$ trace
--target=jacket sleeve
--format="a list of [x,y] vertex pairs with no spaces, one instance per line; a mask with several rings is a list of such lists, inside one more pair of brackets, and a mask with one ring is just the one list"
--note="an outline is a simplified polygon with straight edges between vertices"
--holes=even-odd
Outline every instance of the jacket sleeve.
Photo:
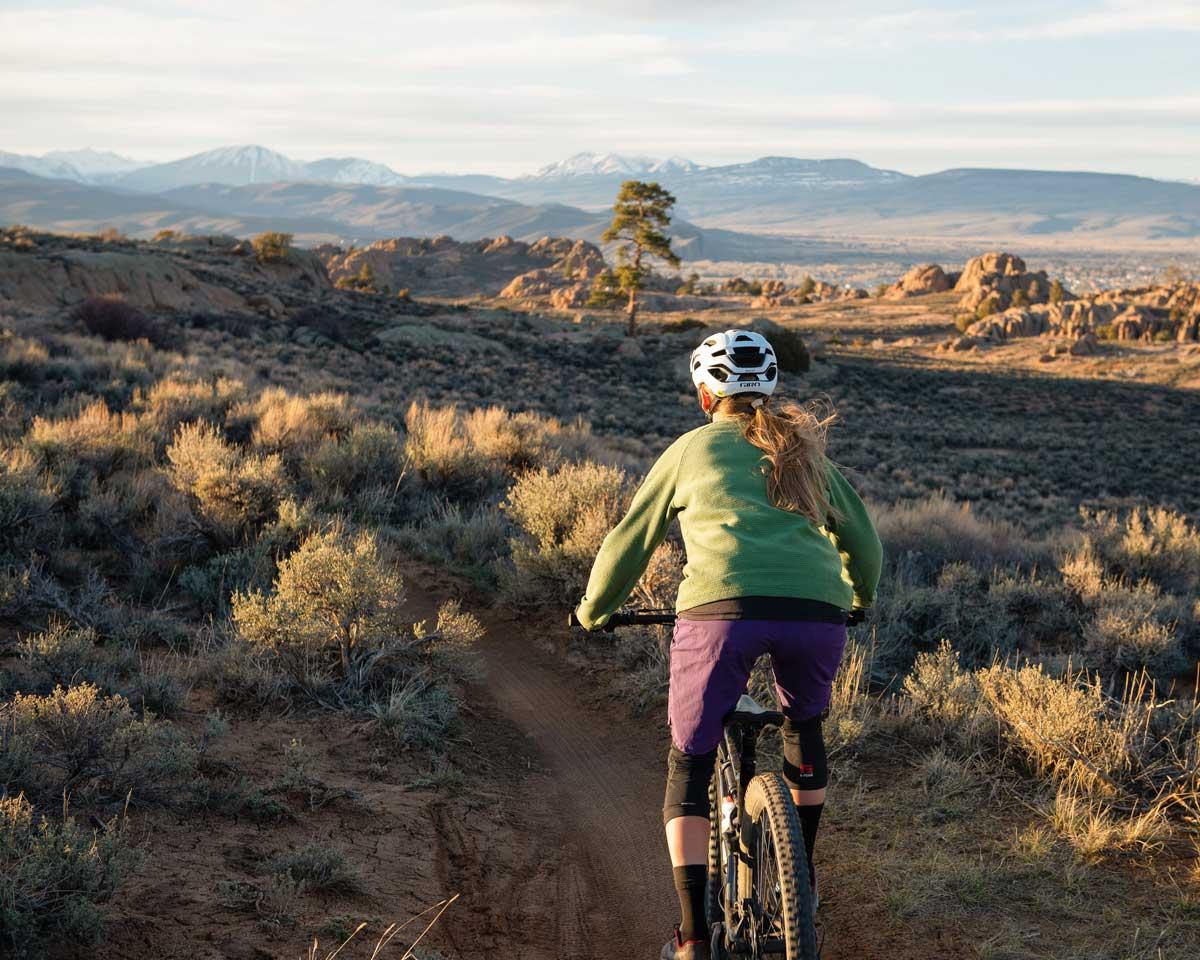
[[589,630],[602,626],[625,601],[644,572],[654,551],[663,542],[670,524],[682,507],[675,503],[679,467],[688,436],[674,442],[654,464],[634,496],[628,512],[605,538],[592,567],[585,594],[576,611],[579,622]]
[[883,551],[881,542],[863,501],[837,468],[829,463],[831,506],[837,511],[838,519],[831,518],[827,528],[842,558],[843,568],[853,588],[855,608],[869,607],[874,601],[882,569]]

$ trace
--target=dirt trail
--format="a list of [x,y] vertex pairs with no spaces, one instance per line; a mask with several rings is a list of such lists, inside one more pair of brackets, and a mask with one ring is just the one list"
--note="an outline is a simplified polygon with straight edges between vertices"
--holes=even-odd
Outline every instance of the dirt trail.
[[[512,926],[505,946],[523,958],[606,960],[657,956],[677,911],[661,824],[665,729],[654,721],[636,723],[612,705],[589,703],[586,677],[546,649],[538,625],[472,606],[488,628],[480,649],[484,676],[472,693],[492,701],[477,704],[485,717],[490,707],[526,737],[541,769],[523,772],[516,801],[523,809],[531,850],[541,850],[538,876],[508,878],[515,889],[530,881],[552,902],[544,904],[554,915],[553,936],[543,927]],[[409,596],[409,606],[432,613],[437,601],[453,592],[443,575],[429,569],[413,578],[424,596]],[[528,911],[531,890],[498,891],[502,879],[493,874],[487,898],[516,896]],[[458,944],[465,957],[472,953],[466,944]],[[548,864],[554,876],[544,875]]]
[[[665,726],[653,718],[635,722],[621,705],[603,702],[586,674],[553,650],[548,637],[566,627],[500,614],[438,570],[409,567],[410,607],[432,617],[440,600],[456,595],[483,621],[488,633],[479,646],[484,674],[472,692],[477,724],[495,743],[475,743],[485,753],[508,749],[509,757],[498,757],[490,776],[507,776],[516,789],[505,793],[503,824],[490,824],[486,818],[436,825],[449,866],[443,877],[443,890],[461,892],[477,919],[451,925],[450,944],[464,960],[500,954],[530,960],[635,960],[657,957],[678,913],[660,820],[667,735]],[[819,925],[823,960],[948,960],[966,955],[966,948],[951,931],[939,931],[919,942],[884,916],[882,891],[873,891],[868,900],[835,897],[842,872],[867,873],[854,824],[849,833],[831,822],[823,839],[821,861],[831,895],[823,905]],[[896,769],[880,773],[883,785],[896,779]]]

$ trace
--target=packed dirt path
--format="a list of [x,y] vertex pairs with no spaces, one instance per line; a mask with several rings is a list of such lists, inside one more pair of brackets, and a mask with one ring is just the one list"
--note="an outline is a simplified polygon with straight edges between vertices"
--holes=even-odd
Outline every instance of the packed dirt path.
[[[510,757],[497,757],[493,778],[507,770],[503,824],[492,824],[486,816],[463,823],[437,825],[443,845],[443,892],[460,892],[467,905],[437,940],[447,956],[468,960],[499,955],[531,960],[645,960],[657,957],[678,915],[660,817],[668,730],[657,716],[634,720],[622,703],[605,699],[593,677],[563,656],[564,627],[555,619],[504,614],[440,570],[409,566],[409,606],[431,618],[441,600],[455,596],[482,621],[488,632],[479,645],[481,677],[467,692],[475,717],[474,729],[490,731],[475,745],[487,752],[508,749]],[[818,921],[822,960],[958,960],[970,951],[951,931],[940,931],[919,941],[884,918],[881,891],[873,891],[869,900],[836,896],[842,871],[866,874],[871,851],[862,849],[861,825],[840,826],[834,819],[823,832],[820,856],[829,891]],[[874,788],[886,789],[896,770],[880,770]]]
[[[484,716],[492,708],[526,738],[540,768],[513,771],[521,776],[514,801],[536,835],[527,837],[531,848],[543,850],[539,874],[533,878],[548,899],[555,920],[553,935],[542,925],[510,927],[508,948],[525,960],[607,960],[658,956],[677,911],[661,822],[661,803],[667,734],[664,724],[630,719],[619,706],[599,700],[584,675],[552,652],[547,634],[554,626],[474,607],[488,631],[479,648],[483,674],[471,692]],[[428,569],[410,579],[409,605],[431,613],[442,598],[453,593],[444,575]],[[473,955],[467,943],[457,943],[464,957]],[[553,865],[554,877],[545,877],[545,866]],[[522,877],[510,877],[515,888],[523,883]],[[413,596],[414,579],[422,595]]]

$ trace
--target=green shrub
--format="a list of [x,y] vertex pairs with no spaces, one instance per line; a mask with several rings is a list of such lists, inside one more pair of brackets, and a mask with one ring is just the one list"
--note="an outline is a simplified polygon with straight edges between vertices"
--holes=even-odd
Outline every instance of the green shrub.
[[263,863],[260,869],[268,874],[285,876],[298,885],[303,885],[306,892],[333,892],[352,893],[363,890],[363,884],[357,873],[347,862],[343,853],[331,847],[313,842],[302,847],[274,856]]
[[26,449],[0,450],[0,564],[6,564],[25,559],[34,546],[47,546],[46,539],[52,527],[52,512],[62,490],[52,476],[41,471],[36,457]]
[[271,263],[284,262],[289,259],[293,238],[291,233],[268,231],[259,234],[252,239],[251,244],[259,263]]
[[26,692],[47,693],[58,687],[66,687],[80,683],[88,683],[105,690],[111,690],[115,679],[114,666],[104,654],[94,629],[73,627],[64,621],[56,620],[44,631],[24,638],[19,645],[19,653],[27,668],[32,685]]
[[326,437],[305,459],[301,468],[310,489],[325,503],[333,504],[352,494],[361,501],[365,495],[377,491],[385,497],[394,496],[399,486],[404,468],[404,445],[396,431],[385,424],[367,423],[354,426],[342,438]]
[[0,796],[0,939],[4,954],[19,957],[42,955],[43,948],[55,944],[95,945],[104,933],[103,905],[110,900],[138,858],[125,842],[115,820],[98,833],[81,828],[72,817],[56,823],[38,814],[24,795]]
[[263,391],[253,403],[239,407],[231,416],[233,421],[249,419],[253,425],[251,439],[254,446],[267,452],[279,454],[290,462],[297,461],[327,438],[338,438],[349,432],[358,416],[346,395],[328,391],[304,396],[295,395],[279,388],[271,388]]
[[364,532],[352,538],[335,530],[310,536],[297,551],[280,563],[274,591],[269,595],[257,591],[235,595],[232,615],[240,637],[255,649],[269,656],[299,689],[314,689],[335,680],[362,688],[382,656],[407,644],[402,614],[403,594],[401,577],[381,558],[375,536]]
[[522,534],[510,542],[514,575],[507,576],[506,591],[515,599],[545,603],[574,602],[580,596],[599,545],[620,516],[626,500],[628,486],[625,474],[617,468],[588,463],[566,464],[553,471],[545,468],[524,474],[511,489],[502,507]]
[[811,366],[811,356],[803,339],[796,331],[786,328],[782,328],[777,331],[773,331],[769,336],[770,342],[775,351],[779,369],[784,372],[797,374],[808,371]]
[[966,334],[970,327],[977,322],[977,317],[973,314],[960,314],[955,316],[954,323],[956,329],[961,333]]
[[65,792],[79,803],[123,803],[129,795],[135,803],[159,803],[183,799],[195,769],[196,753],[169,724],[149,717],[138,718],[125,698],[118,695],[106,697],[93,685],[87,683],[67,688],[59,687],[47,696],[19,694],[0,708],[0,780],[11,789],[23,790],[38,803],[60,803]]
[[246,453],[226,442],[214,426],[199,422],[182,426],[166,453],[170,466],[170,478],[175,487],[192,499],[197,513],[205,523],[210,534],[220,542],[227,544],[243,541],[257,529],[277,516],[279,503],[288,491],[288,479],[281,460],[277,455],[262,456]]

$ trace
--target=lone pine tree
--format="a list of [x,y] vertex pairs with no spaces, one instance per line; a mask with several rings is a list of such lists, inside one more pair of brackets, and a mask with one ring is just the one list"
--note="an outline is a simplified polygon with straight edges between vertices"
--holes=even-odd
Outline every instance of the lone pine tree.
[[670,240],[665,231],[671,220],[670,212],[675,202],[674,196],[655,182],[649,183],[631,180],[622,184],[614,205],[614,219],[601,238],[604,243],[618,241],[617,266],[614,272],[618,289],[627,296],[628,335],[635,335],[637,327],[638,292],[644,288],[651,273],[650,259],[659,259],[674,267],[679,265],[679,258],[671,249]]

